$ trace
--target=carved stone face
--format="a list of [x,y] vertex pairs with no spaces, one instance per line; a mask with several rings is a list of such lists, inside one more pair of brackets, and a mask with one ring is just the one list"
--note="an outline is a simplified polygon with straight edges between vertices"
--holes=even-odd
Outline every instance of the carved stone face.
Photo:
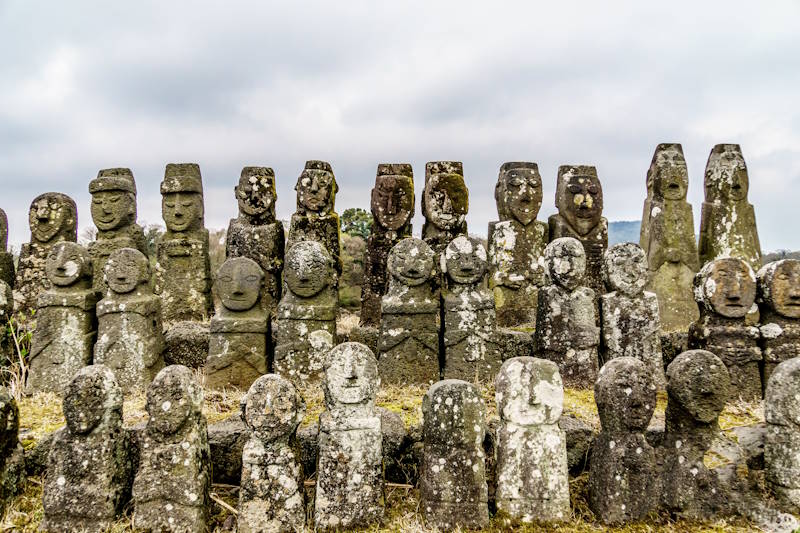
[[18,445],[19,414],[17,406],[13,398],[5,387],[0,387],[0,452],[5,457],[10,451]]
[[104,270],[105,279],[110,290],[118,294],[125,294],[134,291],[140,284],[149,282],[149,264],[147,259],[142,253],[137,250],[129,248],[123,248],[113,252],[109,257]]
[[607,250],[604,256],[604,272],[607,284],[611,290],[618,291],[630,297],[641,293],[648,281],[648,267],[647,260],[644,250],[634,243],[620,243]]
[[117,410],[121,412],[123,399],[121,390],[115,379],[111,370],[103,365],[92,365],[82,368],[67,386],[63,402],[63,410],[67,426],[71,434],[82,435],[90,433],[102,423],[108,416],[109,411]]
[[656,405],[656,386],[647,366],[641,360],[630,357],[620,357],[607,362],[601,369],[595,387],[595,398],[603,429],[607,431],[644,431],[648,426]]
[[0,251],[4,251],[7,249],[8,235],[8,223],[7,216],[4,210],[0,209]]
[[424,196],[425,216],[428,222],[442,230],[454,229],[464,223],[468,209],[468,192],[462,175],[454,174],[433,174],[425,185]]
[[528,357],[518,357],[507,360],[501,368],[496,378],[496,399],[499,412],[503,420],[525,426],[545,424],[556,424],[561,416],[563,408],[563,384],[556,364],[550,361]]
[[5,323],[13,312],[14,303],[13,296],[13,292],[10,286],[4,281],[0,280],[0,323]]
[[711,262],[705,265],[697,275],[695,281],[695,296],[698,301],[711,311],[724,317],[731,318],[743,318],[751,308],[755,300],[756,292],[755,276],[750,266],[742,260],[734,258],[723,258]]
[[380,384],[378,375],[376,358],[369,348],[359,343],[347,342],[334,347],[328,354],[325,366],[325,383],[326,397],[330,408],[337,405],[347,405],[366,404],[372,402]]
[[60,234],[74,234],[77,222],[76,207],[73,201],[65,195],[58,193],[46,193],[34,199],[29,211],[29,223],[33,239],[41,243],[48,243]]
[[216,279],[216,287],[217,293],[223,305],[228,309],[234,311],[243,311],[253,308],[259,299],[264,277],[263,272],[259,265],[249,258],[238,257],[226,260],[218,271]]
[[578,287],[584,275],[586,267],[586,256],[582,245],[578,240],[568,237],[554,239],[545,249],[545,265],[553,282],[569,290],[573,290]]
[[741,201],[747,199],[749,187],[749,179],[746,165],[739,146],[731,144],[716,145],[712,150],[707,163],[705,175],[705,187],[706,201]]
[[203,401],[203,391],[201,386],[196,382],[190,369],[180,365],[172,365],[161,370],[156,376],[147,391],[146,410],[149,416],[148,427],[157,433],[165,436],[174,434],[181,430],[192,415],[201,413]]
[[767,423],[785,426],[800,426],[800,358],[793,358],[780,363],[770,376],[765,393],[765,418]]
[[258,437],[264,441],[269,442],[292,433],[303,419],[305,412],[305,403],[291,382],[275,374],[270,374],[259,377],[251,386],[245,400],[245,419],[248,426]]
[[109,190],[107,191],[99,191],[92,194],[91,209],[91,216],[96,227],[101,231],[109,231],[119,229],[133,223],[136,213],[136,199],[134,195],[128,192]]
[[498,210],[501,220],[505,220],[512,217],[523,225],[527,225],[536,219],[542,204],[542,180],[538,170],[538,166],[534,163],[519,163],[517,164],[504,164],[501,168],[497,183],[495,196]]
[[410,176],[394,175],[378,175],[371,196],[371,210],[376,222],[382,227],[388,230],[395,231],[406,225],[414,214],[414,191],[413,180]]
[[723,362],[716,356],[710,352],[703,350],[689,350],[681,354],[672,361],[667,369],[669,401],[675,401],[698,422],[708,424],[716,420],[725,405],[728,395],[728,389],[730,385],[730,378]]
[[253,218],[266,219],[270,222],[275,220],[275,204],[277,197],[274,174],[268,168],[246,167],[242,172],[238,185],[234,188],[240,212]]
[[65,287],[70,286],[82,279],[87,279],[92,275],[91,260],[87,251],[79,244],[71,242],[60,242],[53,247],[48,256],[45,268],[48,279],[56,286]]
[[203,198],[201,194],[190,192],[176,192],[162,194],[162,212],[164,221],[168,230],[177,233],[199,229],[202,225],[204,213]]
[[442,380],[431,386],[423,398],[424,438],[426,443],[445,443],[458,449],[475,449],[482,444],[485,433],[486,407],[478,389],[472,384],[459,380]]
[[567,167],[563,166],[559,168],[556,203],[559,213],[576,232],[582,236],[586,235],[601,222],[603,207],[603,197],[602,188],[594,167],[580,166]]
[[487,270],[487,253],[483,244],[477,239],[467,237],[462,235],[451,241],[441,256],[442,269],[455,283],[467,285],[476,284],[482,280]]
[[680,145],[660,145],[655,156],[652,170],[653,176],[653,185],[655,196],[674,201],[685,200],[688,189],[688,171],[685,159]]
[[333,274],[331,257],[322,245],[315,241],[301,241],[292,246],[286,254],[284,269],[284,279],[291,292],[302,297],[311,297],[318,294],[331,283]]
[[390,252],[387,262],[387,267],[390,274],[406,286],[418,286],[431,279],[434,271],[434,253],[428,244],[417,238],[406,238],[397,243]]
[[308,164],[298,179],[295,189],[297,193],[297,199],[298,207],[314,213],[325,215],[333,210],[335,194],[337,192],[337,188],[334,176],[332,172],[308,167]]
[[792,259],[787,259],[768,264],[758,272],[758,282],[761,300],[772,308],[777,313],[787,318],[800,318],[800,261]]

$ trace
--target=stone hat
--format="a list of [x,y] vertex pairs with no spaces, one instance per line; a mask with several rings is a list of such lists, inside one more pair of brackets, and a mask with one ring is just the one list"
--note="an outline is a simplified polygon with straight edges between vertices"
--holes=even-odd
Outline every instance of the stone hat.
[[[242,169],[240,177],[242,178],[253,177],[257,177],[268,176],[274,178],[275,176],[274,170],[270,167],[247,166]],[[198,174],[199,176],[199,169]]]
[[426,182],[429,180],[431,175],[438,174],[458,174],[463,176],[463,163],[458,161],[434,161],[426,163]]
[[305,170],[319,170],[326,171],[332,173],[332,168],[329,162],[318,160],[308,160],[305,164]]
[[89,192],[92,194],[103,191],[123,191],[136,194],[136,186],[133,174],[129,168],[112,168],[108,169],[103,169],[98,172],[97,178],[91,181],[89,185]]
[[203,194],[202,181],[199,165],[194,163],[171,164],[166,165],[164,178],[160,186],[160,190],[161,194],[184,192]]
[[533,162],[518,161],[516,162],[506,162],[501,165],[500,169],[500,173],[506,172],[513,169],[529,169],[533,170],[537,173],[539,171],[537,163]]
[[413,177],[413,173],[411,164],[405,163],[382,163],[378,165],[377,172],[377,176],[393,176],[391,175]]

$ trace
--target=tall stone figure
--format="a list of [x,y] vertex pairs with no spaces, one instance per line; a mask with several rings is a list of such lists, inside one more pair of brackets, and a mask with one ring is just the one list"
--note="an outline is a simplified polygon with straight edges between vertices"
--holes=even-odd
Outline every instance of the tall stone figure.
[[767,264],[757,273],[757,297],[760,313],[760,345],[763,355],[763,383],[765,387],[768,382],[769,377],[776,366],[783,361],[800,356],[800,261],[793,259],[786,259]]
[[402,164],[378,164],[376,180],[371,195],[371,209],[373,220],[371,232],[368,238],[364,258],[364,282],[362,286],[360,326],[379,327],[381,318],[381,299],[388,289],[389,277],[387,270],[387,261],[390,251],[400,240],[411,236],[412,230],[411,220],[414,214],[415,199],[412,165]]
[[6,508],[13,498],[23,490],[26,478],[25,471],[25,460],[23,447],[19,441],[19,411],[16,402],[6,387],[0,386],[0,516],[4,516]]
[[705,197],[702,207],[699,246],[699,257],[702,265],[718,258],[733,257],[743,259],[756,271],[762,266],[762,257],[753,205],[748,202],[749,180],[747,168],[739,144],[718,144],[712,149],[707,162],[704,181]]
[[324,386],[326,410],[320,416],[315,504],[315,526],[320,529],[345,529],[368,526],[380,522],[384,512],[384,491],[381,417],[375,407],[375,396],[380,385],[375,356],[363,343],[342,343],[330,351],[326,360]]
[[455,237],[467,234],[466,216],[468,211],[468,190],[464,180],[463,163],[454,161],[439,161],[426,163],[425,185],[422,200],[422,212],[425,218],[425,222],[422,229],[422,238],[434,251],[438,256]]
[[226,258],[243,257],[250,258],[260,266],[265,275],[259,307],[269,311],[273,316],[281,295],[281,276],[283,268],[285,239],[283,224],[276,220],[275,206],[277,198],[274,170],[266,167],[244,167],[241,172],[239,183],[234,189],[239,211],[238,217],[230,220],[226,240]]
[[41,528],[48,532],[103,531],[109,529],[121,512],[129,497],[133,474],[128,434],[123,427],[123,396],[111,370],[101,364],[81,368],[66,388],[63,404],[66,426],[55,433],[49,452],[43,494],[44,519]]
[[642,222],[640,245],[645,251],[649,270],[648,290],[656,294],[658,298],[661,329],[666,332],[687,331],[690,324],[699,318],[699,311],[693,296],[693,278],[699,267],[692,208],[686,200],[688,188],[688,171],[681,144],[664,143],[657,146],[647,175],[649,187]]
[[732,394],[747,399],[760,399],[762,395],[762,386],[759,366],[763,358],[758,343],[760,333],[758,327],[746,325],[745,316],[754,304],[756,293],[755,273],[744,260],[732,258],[723,258],[707,263],[695,278],[695,296],[700,306],[701,318],[689,328],[689,347],[711,351],[722,360],[730,375]]
[[78,371],[91,363],[97,330],[96,308],[97,294],[92,287],[92,262],[87,251],[77,243],[61,242],[53,247],[47,260],[46,271],[52,287],[39,295],[37,307],[37,325],[32,338],[26,389],[27,393],[52,392],[60,395]]
[[[14,301],[12,288],[4,281],[0,280],[0,369],[8,368],[16,358],[16,348],[13,337],[10,333],[8,326],[14,309]],[[0,385],[6,384],[7,377],[0,377]]]
[[427,524],[443,530],[450,530],[459,527],[463,529],[479,529],[488,525],[488,492],[483,445],[486,428],[486,407],[476,386],[460,380],[442,380],[430,387],[423,398],[423,435],[424,447],[420,478],[421,511]]
[[548,240],[548,225],[536,219],[542,204],[542,181],[536,162],[506,162],[501,167],[495,191],[495,199],[500,220],[489,224],[488,244],[489,248],[489,286],[493,288],[498,326],[505,327],[526,325],[534,327],[539,288],[545,284],[543,253]]
[[8,221],[7,216],[4,210],[0,209],[0,280],[6,283],[10,288],[14,288],[16,276],[13,254],[7,251],[8,239]]
[[767,428],[764,446],[765,476],[768,486],[782,509],[788,512],[796,513],[800,511],[800,452],[800,358],[793,358],[784,361],[776,366],[766,386],[765,401],[765,417]]
[[516,357],[504,362],[495,380],[495,394],[500,423],[497,435],[497,484],[496,501],[498,511],[523,522],[541,521],[546,522],[567,520],[570,516],[566,435],[558,424],[563,408],[563,387],[557,366],[553,362],[529,357]]
[[92,197],[91,206],[91,217],[98,231],[96,240],[90,243],[88,247],[94,269],[93,276],[93,285],[96,291],[102,293],[107,287],[104,277],[105,264],[113,251],[123,248],[134,248],[148,256],[148,249],[142,228],[136,222],[137,213],[136,196],[137,192],[134,177],[130,169],[125,168],[100,169],[96,178],[89,183],[89,191]]
[[149,417],[140,442],[140,460],[133,486],[134,517],[133,524],[136,529],[196,533],[205,533],[210,502],[211,468],[206,419],[202,412],[203,390],[190,369],[180,365],[172,365],[161,370],[147,391],[146,409]]
[[31,241],[22,245],[17,269],[15,285],[15,298],[19,303],[18,311],[24,316],[35,308],[39,294],[51,286],[46,274],[46,262],[52,248],[56,243],[64,241],[77,242],[77,208],[73,199],[62,193],[49,192],[34,198],[29,211],[29,224],[31,231]]
[[246,533],[304,531],[305,522],[304,477],[296,431],[305,414],[305,402],[290,381],[273,374],[260,376],[251,386],[243,402],[244,418],[250,433],[242,453],[242,470],[239,497],[238,533]]

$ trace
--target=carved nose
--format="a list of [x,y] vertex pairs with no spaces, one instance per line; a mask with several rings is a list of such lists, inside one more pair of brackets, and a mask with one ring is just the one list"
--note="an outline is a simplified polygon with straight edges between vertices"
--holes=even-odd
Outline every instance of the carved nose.
[[452,212],[452,203],[448,195],[444,195],[444,200],[442,205],[442,209],[445,213],[449,213]]
[[310,190],[313,192],[317,192],[319,189],[318,183],[316,179],[313,179],[311,183],[311,185]]

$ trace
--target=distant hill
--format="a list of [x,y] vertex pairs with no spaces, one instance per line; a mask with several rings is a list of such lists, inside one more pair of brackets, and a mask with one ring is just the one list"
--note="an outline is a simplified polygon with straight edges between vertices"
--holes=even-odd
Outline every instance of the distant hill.
[[638,244],[639,242],[641,221],[613,221],[608,224],[609,228],[608,229],[609,245],[612,245],[623,242],[632,242]]

